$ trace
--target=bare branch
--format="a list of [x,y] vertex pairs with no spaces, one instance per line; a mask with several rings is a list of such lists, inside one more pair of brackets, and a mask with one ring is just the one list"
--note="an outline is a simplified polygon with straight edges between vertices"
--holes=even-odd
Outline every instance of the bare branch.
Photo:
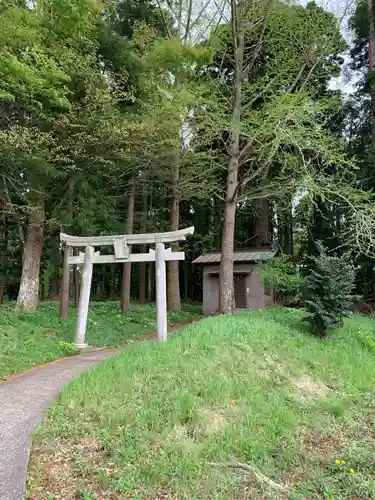
[[297,85],[303,74],[306,68],[306,63],[304,63],[301,67],[295,79],[291,85],[288,90],[289,92],[293,92],[297,86]]
[[304,87],[305,87],[309,80],[322,58],[318,58],[310,69],[305,79],[301,85],[300,90],[301,91],[302,91]]
[[276,76],[270,80],[267,85],[265,85],[257,94],[256,93],[244,107],[243,105],[243,110],[245,110],[249,108],[261,97],[262,97],[276,80],[277,78],[277,76]]
[[166,21],[164,13],[161,5],[160,0],[156,0],[157,2],[157,4],[161,14],[164,26],[168,35],[169,40],[170,39],[172,38],[172,34],[171,33],[167,22]]
[[243,72],[243,78],[245,78],[251,71],[254,65],[262,47],[264,39],[264,35],[267,24],[267,15],[270,10],[274,0],[269,0],[266,6],[264,15],[262,21],[262,26],[261,31],[259,35],[255,49],[252,54],[251,58],[248,64],[245,68]]

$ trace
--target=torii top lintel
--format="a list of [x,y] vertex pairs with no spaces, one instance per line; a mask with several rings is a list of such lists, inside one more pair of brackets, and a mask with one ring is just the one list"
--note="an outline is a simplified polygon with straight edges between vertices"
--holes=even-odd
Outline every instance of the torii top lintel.
[[124,239],[128,245],[136,245],[162,243],[170,243],[185,240],[186,236],[194,234],[194,227],[191,227],[170,232],[159,233],[133,234],[98,236],[89,236],[85,237],[75,236],[71,236],[60,232],[60,240],[69,246],[78,247],[83,247],[88,245],[93,246],[97,246],[114,245],[116,240]]

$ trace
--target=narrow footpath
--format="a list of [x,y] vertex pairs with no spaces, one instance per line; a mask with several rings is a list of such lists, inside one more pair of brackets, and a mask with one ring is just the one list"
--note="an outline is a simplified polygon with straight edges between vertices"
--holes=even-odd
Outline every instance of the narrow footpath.
[[107,358],[115,355],[119,351],[111,350],[102,350],[59,360],[27,372],[0,384],[0,500],[23,500],[25,496],[25,488],[28,462],[33,432],[41,422],[45,412],[59,393],[65,383],[75,378],[80,372],[98,364]]

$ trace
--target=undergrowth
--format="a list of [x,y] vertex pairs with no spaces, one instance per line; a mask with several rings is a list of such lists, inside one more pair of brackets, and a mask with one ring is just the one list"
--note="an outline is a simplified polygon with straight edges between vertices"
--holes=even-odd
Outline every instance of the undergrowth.
[[[33,313],[18,313],[14,311],[14,304],[8,304],[0,307],[0,378],[5,378],[11,374],[19,372],[32,366],[77,353],[74,344],[74,339],[76,320],[76,309],[72,307],[70,311],[69,320],[65,321],[58,317],[58,304],[51,302],[44,302],[39,305],[37,312]],[[156,317],[155,306],[150,304],[143,306],[134,303],[130,312],[126,314],[120,314],[118,302],[90,302],[86,339],[90,345],[99,346],[117,347],[143,335],[154,331],[156,326]],[[168,314],[168,321],[172,323],[191,319],[200,315],[200,308],[196,306],[183,304],[181,313],[172,312]]]

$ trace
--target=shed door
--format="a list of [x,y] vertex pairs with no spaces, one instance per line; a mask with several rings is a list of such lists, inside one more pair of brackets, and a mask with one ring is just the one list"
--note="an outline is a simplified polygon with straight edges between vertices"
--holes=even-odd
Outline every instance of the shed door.
[[238,309],[247,309],[246,290],[246,274],[238,274],[234,276],[234,286],[235,304],[235,308]]

